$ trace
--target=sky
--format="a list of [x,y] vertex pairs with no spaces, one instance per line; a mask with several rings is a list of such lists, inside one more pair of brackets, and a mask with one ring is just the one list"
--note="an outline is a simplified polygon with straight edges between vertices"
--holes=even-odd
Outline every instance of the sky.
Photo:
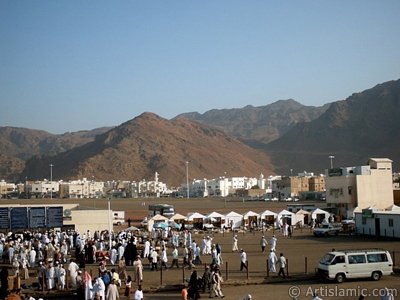
[[383,82],[400,78],[400,0],[336,0],[332,1],[204,0],[89,1],[53,0],[1,0],[0,5],[0,125],[44,130],[54,134],[118,125],[134,118],[145,112],[152,112],[168,120],[182,113],[195,111],[202,113],[212,109],[242,108],[248,105],[263,106],[282,99],[293,99],[305,105],[316,106],[343,99]]

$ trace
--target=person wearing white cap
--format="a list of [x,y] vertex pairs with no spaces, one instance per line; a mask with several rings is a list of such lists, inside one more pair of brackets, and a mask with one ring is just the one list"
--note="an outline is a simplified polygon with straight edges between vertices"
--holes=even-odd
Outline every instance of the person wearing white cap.
[[238,246],[238,239],[236,234],[235,234],[232,239],[232,252],[239,251]]
[[275,235],[272,235],[270,242],[271,248],[271,250],[276,251],[277,237],[276,239]]

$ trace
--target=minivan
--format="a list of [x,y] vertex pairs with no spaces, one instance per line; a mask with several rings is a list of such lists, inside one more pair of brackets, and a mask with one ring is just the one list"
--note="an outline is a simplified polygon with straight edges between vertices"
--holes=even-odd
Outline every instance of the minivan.
[[366,249],[362,250],[342,250],[329,252],[320,260],[318,268],[318,273],[328,279],[335,280],[339,283],[343,282],[345,279],[360,278],[370,278],[374,280],[378,280],[385,275],[389,275],[393,273],[393,264],[391,256],[388,251],[381,249]]

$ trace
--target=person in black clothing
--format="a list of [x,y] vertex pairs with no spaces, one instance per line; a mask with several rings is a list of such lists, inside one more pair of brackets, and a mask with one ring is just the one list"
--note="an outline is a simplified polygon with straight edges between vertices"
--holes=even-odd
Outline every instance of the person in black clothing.
[[7,295],[8,285],[8,268],[5,266],[3,266],[1,271],[0,272],[0,280],[1,284],[0,293],[0,299],[5,299]]
[[188,286],[188,295],[190,298],[195,300],[200,298],[199,289],[199,281],[197,277],[197,272],[198,271],[194,270],[191,275]]

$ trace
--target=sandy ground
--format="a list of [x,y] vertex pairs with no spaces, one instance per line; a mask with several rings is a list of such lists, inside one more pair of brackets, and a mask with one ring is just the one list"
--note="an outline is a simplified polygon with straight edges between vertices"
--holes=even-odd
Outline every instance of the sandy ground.
[[[264,232],[238,233],[239,247],[247,251],[249,266],[249,278],[245,271],[239,272],[239,254],[231,252],[232,233],[217,233],[213,235],[214,243],[219,243],[222,247],[223,266],[221,271],[225,281],[222,289],[227,299],[241,299],[248,293],[252,294],[253,299],[291,299],[296,296],[300,299],[311,299],[311,292],[318,289],[322,299],[357,299],[360,294],[370,295],[365,299],[381,299],[376,295],[385,287],[396,289],[400,300],[400,277],[395,275],[385,277],[376,282],[368,280],[354,280],[339,284],[321,280],[294,280],[299,278],[303,278],[305,273],[313,274],[320,258],[330,249],[381,248],[396,252],[396,266],[400,265],[400,241],[380,240],[369,238],[341,235],[337,237],[315,238],[309,229],[305,230],[294,230],[293,239],[284,238],[279,232],[275,232],[278,238],[277,249],[278,253],[282,252],[288,260],[289,268],[289,275],[293,277],[284,281],[280,280],[272,273],[270,278],[266,278],[266,260],[267,254],[262,253],[260,247],[260,240],[263,233],[269,241],[273,231]],[[126,210],[126,219],[139,220],[147,215],[147,205],[151,203],[165,203],[174,204],[177,212],[183,214],[196,211],[202,213],[208,213],[214,211],[225,213],[232,211],[242,213],[252,210],[259,213],[267,209],[278,212],[286,207],[286,203],[248,202],[219,199],[119,199],[112,199],[112,210]],[[191,271],[179,268],[163,272],[163,286],[171,286],[183,283],[183,277],[188,278]],[[150,271],[146,266],[144,273],[144,289],[149,290],[161,286],[161,272]],[[101,199],[82,200],[52,200],[57,203],[80,203],[81,207],[94,208],[107,208],[107,200]],[[145,299],[181,299],[179,291],[159,293],[145,293]],[[46,203],[50,200],[24,200],[21,204],[36,203]],[[200,242],[204,234],[199,234],[192,236],[195,240]],[[202,257],[203,263],[210,263],[210,256]],[[205,266],[198,266],[198,273],[202,274]],[[1,204],[12,203],[14,201],[0,201]],[[226,280],[226,266],[228,266],[228,279]],[[208,298],[208,294],[202,294],[202,298]],[[171,257],[171,249],[168,250],[169,257]],[[133,272],[128,269],[128,273]]]

